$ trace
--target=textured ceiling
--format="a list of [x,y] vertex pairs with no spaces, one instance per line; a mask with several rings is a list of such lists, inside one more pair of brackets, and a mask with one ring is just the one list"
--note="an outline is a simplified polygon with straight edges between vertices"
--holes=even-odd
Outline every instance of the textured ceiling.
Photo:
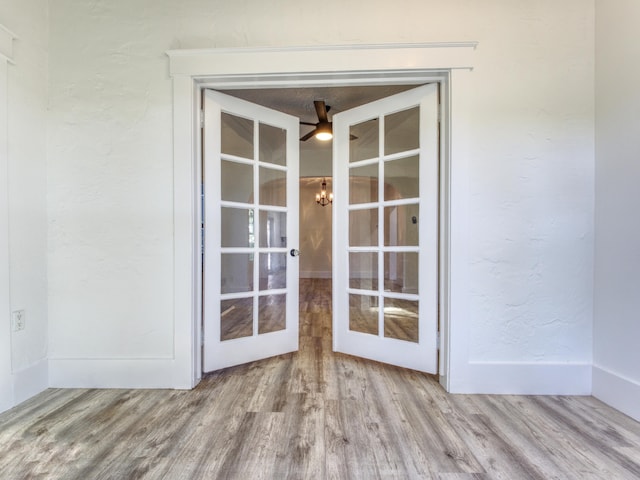
[[[276,88],[254,89],[226,90],[222,92],[263,106],[287,113],[297,117],[302,121],[315,123],[317,120],[313,100],[324,100],[326,105],[330,106],[329,119],[335,114],[415,87],[417,85],[385,85],[383,86],[316,87],[312,88]],[[315,127],[301,125],[300,131],[302,136]],[[301,142],[307,144],[305,147],[311,147],[316,142]]]
[[415,87],[415,85],[386,85],[382,86],[325,87],[313,88],[289,88],[228,90],[223,93],[287,113],[299,117],[302,121],[317,122],[313,100],[324,100],[327,105],[331,107],[330,114],[341,112],[366,103],[398,93]]

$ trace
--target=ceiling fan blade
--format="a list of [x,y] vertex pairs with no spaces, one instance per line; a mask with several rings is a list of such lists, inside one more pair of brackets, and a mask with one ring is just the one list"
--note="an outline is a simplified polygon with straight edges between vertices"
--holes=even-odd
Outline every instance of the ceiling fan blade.
[[328,122],[327,109],[327,108],[324,101],[320,100],[316,100],[315,99],[314,104],[318,118],[320,122]]
[[352,134],[350,134],[350,140],[354,140],[358,139],[358,137]]
[[299,123],[302,125],[306,125],[315,126],[318,124],[316,123],[306,122],[300,121]]
[[302,137],[301,136],[300,141],[306,141],[314,136],[316,132],[316,129],[313,130]]

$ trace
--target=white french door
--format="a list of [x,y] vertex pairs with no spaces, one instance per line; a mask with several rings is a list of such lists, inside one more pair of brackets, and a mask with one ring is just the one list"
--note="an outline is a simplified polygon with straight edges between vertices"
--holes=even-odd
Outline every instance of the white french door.
[[438,84],[429,84],[340,113],[333,115],[334,145],[334,260],[333,300],[334,350],[387,363],[431,373],[437,372],[438,276],[438,169],[439,159],[438,104]]
[[203,169],[204,189],[204,276],[203,287],[204,371],[211,371],[297,350],[298,346],[298,194],[299,179],[298,164],[298,118],[213,91],[205,90],[204,97]]

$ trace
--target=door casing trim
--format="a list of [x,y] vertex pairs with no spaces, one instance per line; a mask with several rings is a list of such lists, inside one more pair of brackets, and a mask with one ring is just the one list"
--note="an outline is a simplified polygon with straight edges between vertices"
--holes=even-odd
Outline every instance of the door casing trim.
[[[439,371],[440,382],[447,391],[451,382],[451,348],[453,344],[451,333],[451,277],[452,255],[451,220],[452,202],[451,191],[452,85],[471,71],[477,42],[270,48],[240,48],[201,50],[168,50],[173,87],[173,173],[174,289],[173,293],[174,343],[174,369],[172,373],[174,388],[195,388],[202,376],[202,242],[200,232],[202,221],[201,193],[202,175],[201,163],[202,153],[201,123],[202,119],[202,89],[281,88],[300,88],[316,86],[355,86],[439,82],[441,87],[440,218],[439,326],[440,332]],[[465,350],[466,338],[456,339],[456,349]]]

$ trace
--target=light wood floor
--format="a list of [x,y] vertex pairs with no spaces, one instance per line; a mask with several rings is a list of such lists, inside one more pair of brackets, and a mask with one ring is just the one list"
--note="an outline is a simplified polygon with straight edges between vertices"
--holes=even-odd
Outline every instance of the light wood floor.
[[144,390],[49,390],[0,416],[0,479],[277,479],[340,479],[413,478],[457,480],[468,479],[640,479],[640,424],[590,397],[454,395],[446,394],[432,376],[331,353],[330,297],[328,281],[304,280],[301,301],[301,348],[299,352],[209,374],[194,391]]

